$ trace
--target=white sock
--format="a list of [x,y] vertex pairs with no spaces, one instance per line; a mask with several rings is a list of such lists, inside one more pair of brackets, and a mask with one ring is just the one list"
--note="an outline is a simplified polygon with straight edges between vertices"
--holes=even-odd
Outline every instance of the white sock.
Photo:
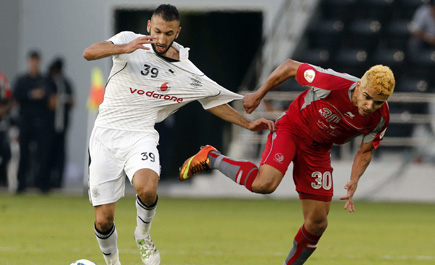
[[119,265],[121,264],[119,260],[119,253],[117,245],[117,239],[118,237],[116,228],[115,223],[108,233],[103,234],[96,229],[95,224],[94,227],[95,235],[101,251],[102,252],[107,265]]
[[139,198],[137,195],[136,205],[137,213],[137,223],[136,232],[134,233],[138,233],[144,236],[148,233],[151,227],[151,224],[156,212],[156,208],[158,200],[158,196],[156,200],[156,201],[153,205],[149,206],[145,205]]

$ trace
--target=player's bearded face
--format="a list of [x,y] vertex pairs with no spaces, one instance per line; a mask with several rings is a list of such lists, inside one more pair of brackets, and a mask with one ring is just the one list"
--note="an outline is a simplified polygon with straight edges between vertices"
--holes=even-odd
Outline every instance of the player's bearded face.
[[181,29],[179,26],[179,21],[168,21],[164,20],[161,16],[153,16],[151,20],[148,23],[148,31],[151,36],[156,36],[155,43],[152,44],[153,49],[156,53],[161,55],[165,55],[172,45],[174,41],[178,36]]
[[361,85],[357,85],[352,96],[352,101],[358,109],[359,115],[363,116],[367,116],[373,113],[382,107],[382,106],[389,97],[384,95],[379,95],[373,88],[369,87],[362,87]]

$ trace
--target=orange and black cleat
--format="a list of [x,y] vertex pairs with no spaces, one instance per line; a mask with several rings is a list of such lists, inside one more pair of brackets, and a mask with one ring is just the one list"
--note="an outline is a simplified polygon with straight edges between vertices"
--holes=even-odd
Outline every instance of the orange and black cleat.
[[209,159],[208,156],[209,152],[213,151],[217,151],[217,149],[212,146],[208,145],[204,146],[202,146],[200,151],[186,160],[181,167],[180,170],[179,181],[183,181],[191,177],[196,174],[207,170],[210,169]]

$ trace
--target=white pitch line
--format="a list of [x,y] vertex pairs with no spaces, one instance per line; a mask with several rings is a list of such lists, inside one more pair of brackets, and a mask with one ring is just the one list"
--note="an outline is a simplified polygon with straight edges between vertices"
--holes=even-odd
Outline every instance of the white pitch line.
[[381,256],[381,258],[389,260],[435,260],[435,256],[401,256],[383,255],[385,256]]

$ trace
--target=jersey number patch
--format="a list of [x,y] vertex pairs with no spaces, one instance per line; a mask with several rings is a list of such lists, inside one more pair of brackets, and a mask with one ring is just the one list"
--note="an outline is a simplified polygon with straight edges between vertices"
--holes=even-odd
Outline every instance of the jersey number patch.
[[315,178],[315,182],[312,182],[311,184],[312,188],[317,189],[323,188],[325,190],[330,190],[332,187],[332,174],[328,171],[324,172],[323,174],[320,172],[317,171],[312,173],[312,177]]
[[151,152],[143,152],[142,154],[141,152],[142,158],[142,160],[145,161],[149,159],[150,159],[151,162],[155,162],[155,155]]
[[147,64],[144,64],[144,68],[141,72],[142,75],[146,76],[151,73],[150,77],[155,78],[158,76],[159,72],[158,68],[153,67]]

